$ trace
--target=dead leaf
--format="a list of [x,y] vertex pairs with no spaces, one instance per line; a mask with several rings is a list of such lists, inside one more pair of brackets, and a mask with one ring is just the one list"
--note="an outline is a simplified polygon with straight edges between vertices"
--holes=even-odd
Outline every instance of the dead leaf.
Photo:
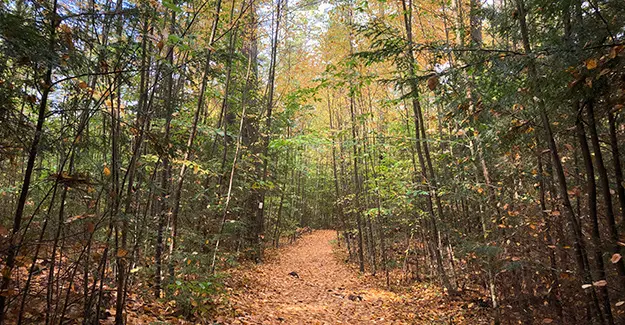
[[611,262],[614,264],[618,263],[621,260],[622,256],[620,254],[616,253],[614,254],[613,254],[611,258]]
[[593,286],[600,287],[606,286],[607,285],[607,281],[605,280],[598,280],[600,281],[593,282]]
[[96,215],[90,214],[84,214],[82,215],[78,215],[70,217],[65,220],[65,223],[70,223],[75,221],[78,220],[95,216]]
[[623,45],[613,46],[610,52],[609,57],[612,59],[616,58],[616,57],[624,48],[624,46]]
[[86,222],[86,226],[88,233],[93,233],[95,230],[95,223],[91,222],[88,222],[87,224]]
[[439,84],[439,80],[438,76],[434,75],[435,76],[430,77],[427,81],[428,88],[432,91],[433,91],[437,88]]

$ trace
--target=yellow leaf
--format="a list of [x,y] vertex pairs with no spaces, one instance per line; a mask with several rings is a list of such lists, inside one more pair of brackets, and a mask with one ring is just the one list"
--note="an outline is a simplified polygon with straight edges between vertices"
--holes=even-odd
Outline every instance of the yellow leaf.
[[111,175],[111,172],[109,168],[105,166],[103,170],[103,174],[107,177]]
[[589,70],[593,70],[593,69],[597,68],[598,64],[598,63],[597,59],[593,58],[590,58],[585,61],[586,68]]
[[4,266],[0,272],[1,273],[3,278],[10,278],[11,273],[11,269],[9,267],[5,266],[5,268]]

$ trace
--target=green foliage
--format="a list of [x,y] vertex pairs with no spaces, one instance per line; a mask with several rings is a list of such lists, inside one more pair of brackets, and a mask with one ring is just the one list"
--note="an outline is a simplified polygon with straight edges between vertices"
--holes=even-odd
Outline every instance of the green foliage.
[[193,318],[201,320],[209,320],[214,312],[220,301],[215,299],[224,292],[223,287],[223,275],[215,275],[217,276],[205,277],[201,280],[177,280],[168,287],[174,293],[172,294],[174,305],[180,314],[188,318]]

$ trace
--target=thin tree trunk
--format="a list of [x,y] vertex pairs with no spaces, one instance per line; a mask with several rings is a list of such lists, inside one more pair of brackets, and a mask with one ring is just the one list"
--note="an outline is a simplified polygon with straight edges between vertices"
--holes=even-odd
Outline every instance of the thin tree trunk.
[[545,181],[545,174],[542,160],[540,142],[537,136],[537,158],[538,162],[537,170],[539,181],[539,198],[542,215],[547,225],[546,236],[547,245],[554,247],[550,251],[549,255],[550,263],[550,272],[553,290],[551,290],[550,295],[551,300],[555,307],[561,324],[564,324],[565,320],[564,319],[562,303],[560,299],[560,285],[559,276],[556,272],[557,268],[557,263],[555,249],[555,243],[551,235],[551,224],[550,217],[547,212],[545,188],[546,188]]
[[[440,244],[440,235],[433,205],[433,200],[437,200],[439,213],[442,213],[442,208],[440,204],[440,200],[435,193],[436,189],[436,183],[432,164],[427,146],[427,140],[425,136],[425,130],[422,130],[424,125],[419,100],[419,89],[414,78],[415,76],[414,68],[415,60],[412,50],[413,40],[411,23],[412,21],[411,4],[407,5],[406,0],[402,0],[405,31],[408,39],[409,48],[407,54],[410,66],[408,76],[410,80],[409,84],[411,92],[415,128],[416,146],[423,179],[428,185],[427,205],[429,218],[436,245]],[[436,267],[444,287],[450,295],[454,295],[456,291],[449,279],[444,268],[440,247],[436,247],[434,254]],[[428,179],[427,171],[431,173]]]
[[625,231],[625,185],[624,181],[617,137],[616,128],[616,121],[615,116],[613,112],[608,112],[608,118],[610,138],[610,146],[612,153],[612,158],[616,184],[619,203],[620,208],[621,212],[621,223],[619,227],[621,231]]
[[239,135],[237,139],[237,142],[230,174],[228,189],[218,235],[213,252],[211,263],[211,273],[214,274],[216,270],[216,263],[217,255],[222,235],[226,220],[231,197],[232,189],[236,168],[236,164],[238,159],[239,153],[243,139],[243,130],[246,118],[246,110],[249,104],[247,94],[249,90],[252,74],[252,70],[254,55],[251,50],[248,56],[248,63],[246,75],[246,85],[244,89],[242,100],[242,108],[243,106],[239,127]]
[[[582,274],[587,273],[584,266],[585,246],[580,225],[568,196],[567,183],[563,168],[547,112],[546,106],[541,97],[538,81],[538,73],[533,59],[528,60],[528,70],[529,82],[531,89],[536,95],[539,112],[542,124],[545,131],[545,138],[552,156],[552,162],[555,169],[555,173],[558,183],[558,187],[572,231],[576,257],[579,269]],[[532,55],[532,51],[529,39],[529,33],[526,21],[526,15],[523,0],[515,0],[517,6],[519,23],[521,28],[522,40],[525,51],[527,55]]]
[[[268,77],[266,114],[265,115],[266,120],[265,125],[265,134],[262,138],[262,148],[261,146],[263,160],[262,162],[261,179],[264,185],[268,176],[268,151],[270,139],[272,122],[272,113],[274,102],[274,89],[277,54],[278,40],[282,11],[282,0],[276,0],[275,23],[273,30],[270,59],[269,73]],[[263,260],[262,235],[264,231],[264,208],[266,189],[262,187],[259,192],[258,201],[255,217],[255,236],[256,260],[259,262]]]
[[[585,268],[587,258],[585,245],[580,224],[569,198],[568,193],[567,182],[554,137],[546,106],[542,98],[537,69],[532,54],[532,49],[530,44],[529,33],[526,20],[526,14],[523,0],[515,0],[518,13],[518,18],[520,26],[523,46],[526,54],[530,56],[527,66],[530,90],[534,93],[539,110],[540,118],[544,129],[546,141],[552,156],[552,163],[554,167],[561,199],[565,209],[566,216],[568,217],[573,237],[573,243],[578,269],[582,275],[582,279],[586,284],[591,278],[589,271]],[[597,310],[597,316],[602,317],[595,294],[592,300]]]
[[[155,296],[160,299],[162,287],[162,267],[164,247],[164,230],[168,212],[168,205],[167,203],[170,191],[171,167],[168,146],[170,142],[170,133],[174,102],[173,81],[173,71],[168,71],[165,82],[166,87],[165,94],[165,133],[164,140],[166,148],[162,148],[162,171],[160,183],[161,194],[159,199],[157,236],[157,241],[155,251]],[[170,21],[170,34],[173,33],[176,20],[176,13],[172,10]],[[173,50],[169,49],[166,60],[170,66],[173,66]]]
[[[12,272],[15,266],[16,258],[19,252],[18,239],[23,217],[35,163],[39,150],[39,144],[42,136],[48,102],[48,98],[52,89],[52,72],[54,67],[51,62],[45,71],[43,81],[43,88],[39,105],[37,121],[33,138],[30,147],[24,176],[13,220],[12,230],[10,234],[9,245],[6,255],[5,264],[5,268],[2,273],[2,283],[0,287],[0,291],[3,293],[0,297],[0,325],[4,324],[7,305],[7,299],[8,295],[4,294],[10,289]],[[54,54],[55,48],[56,29],[60,20],[55,19],[57,12],[58,1],[54,0],[51,15],[54,18],[50,20],[49,52]]]
[[[595,175],[591,155],[581,117],[578,115],[576,122],[576,129],[582,155],[584,162],[586,177],[586,191],[587,189],[589,215],[592,223],[592,239],[594,246],[595,261],[596,265],[595,275],[592,281],[606,280],[606,275],[602,251],[602,243],[600,235],[600,230],[597,209],[597,191],[595,179]],[[605,319],[608,324],[614,324],[613,316],[611,310],[609,295],[605,285],[596,289],[600,294],[605,314]]]
[[[204,105],[204,97],[208,81],[208,76],[210,69],[210,63],[212,50],[212,46],[215,40],[221,8],[221,0],[217,0],[214,19],[208,44],[208,50],[203,72],[200,92],[198,95],[198,103],[194,115],[191,131],[186,143],[186,149],[184,154],[183,161],[179,174],[178,182],[174,192],[173,209],[171,216],[171,237],[169,249],[169,274],[172,282],[175,278],[174,265],[173,257],[176,249],[178,228],[178,218],[180,206],[181,195],[189,160],[191,158],[192,150],[197,131],[200,114]],[[226,138],[226,133],[223,137]]]
[[[596,124],[594,110],[594,104],[591,100],[586,103],[586,109],[590,135],[594,156],[595,166],[598,173],[601,193],[603,197],[605,206],[606,220],[609,232],[609,239],[613,254],[620,254],[619,237],[613,205],[607,170],[604,162]],[[625,290],[625,260],[621,258],[614,265],[620,278],[618,285],[621,291]]]

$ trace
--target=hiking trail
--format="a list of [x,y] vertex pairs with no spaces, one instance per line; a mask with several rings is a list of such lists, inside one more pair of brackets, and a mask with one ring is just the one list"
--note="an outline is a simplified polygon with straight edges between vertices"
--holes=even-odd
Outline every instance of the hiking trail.
[[250,269],[241,270],[233,277],[239,277],[241,281],[239,288],[231,288],[232,292],[230,299],[232,308],[232,316],[219,319],[226,324],[483,324],[474,318],[469,321],[467,313],[471,313],[471,305],[461,301],[452,301],[444,297],[438,287],[422,285],[411,292],[395,293],[384,288],[381,274],[378,280],[369,275],[361,275],[340,260],[332,244],[336,242],[336,232],[329,230],[319,230],[303,237],[293,244],[279,249],[276,254],[263,264],[254,266]]

